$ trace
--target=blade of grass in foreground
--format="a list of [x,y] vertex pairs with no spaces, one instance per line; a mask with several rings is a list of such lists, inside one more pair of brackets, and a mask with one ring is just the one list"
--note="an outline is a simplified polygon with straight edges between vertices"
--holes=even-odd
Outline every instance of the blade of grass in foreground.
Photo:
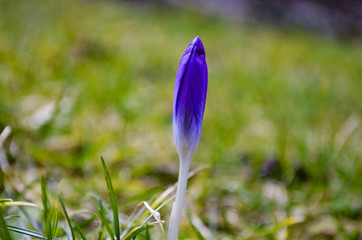
[[108,233],[112,240],[113,238],[114,240],[114,236],[112,231],[107,221],[104,213],[103,206],[101,200],[99,200],[99,205],[98,214],[102,222],[103,226],[105,226],[106,229]]
[[48,240],[51,240],[52,238],[52,231],[50,217],[50,212],[49,210],[47,193],[46,184],[44,176],[42,176],[41,180],[42,198],[43,206],[43,210],[45,225],[45,229],[46,235]]
[[146,230],[145,239],[147,240],[151,240],[150,236],[150,232],[148,227]]
[[58,195],[59,197],[59,199],[61,203],[63,211],[65,216],[71,232],[72,238],[72,240],[73,240],[77,239],[75,237],[74,231],[72,226],[71,221],[68,214],[64,203],[62,198],[60,194]]
[[113,213],[114,223],[113,223],[115,231],[116,239],[119,240],[120,240],[120,228],[119,221],[118,210],[115,196],[111,180],[107,167],[103,158],[102,156],[101,159],[104,171],[106,181],[108,190],[109,192],[111,202]]
[[97,240],[101,240],[102,238],[103,232],[103,228],[101,228],[98,232]]
[[4,237],[6,238],[4,239],[8,239],[10,240],[12,239],[9,232],[4,219],[3,213],[1,207],[0,210],[0,234],[1,238]]
[[10,200],[12,201],[0,201],[0,207],[4,207],[17,206],[28,206],[37,207],[37,205],[32,203],[21,201],[14,201]]
[[[8,230],[22,234],[36,238],[41,239],[47,240],[48,239],[47,236],[42,233],[27,229],[14,226],[8,225]],[[58,238],[52,237],[51,240],[59,240]]]
[[74,223],[80,235],[83,240],[87,240],[87,237],[86,239],[85,235],[81,229],[79,225],[75,220]]
[[140,227],[132,232],[130,235],[125,238],[125,240],[132,240],[136,238],[138,234],[139,234],[144,231],[153,227],[153,225],[148,225],[146,226]]
[[58,223],[58,212],[56,208],[54,210],[54,214],[55,214],[53,223],[52,228],[52,236],[56,236],[56,234]]

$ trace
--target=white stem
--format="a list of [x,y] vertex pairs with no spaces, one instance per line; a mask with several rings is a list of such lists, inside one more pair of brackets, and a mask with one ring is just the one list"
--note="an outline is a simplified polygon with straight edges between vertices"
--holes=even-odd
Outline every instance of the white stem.
[[191,159],[180,159],[179,170],[179,175],[177,187],[176,199],[172,209],[169,228],[168,233],[168,240],[177,240],[182,213],[184,202],[187,185],[189,170]]

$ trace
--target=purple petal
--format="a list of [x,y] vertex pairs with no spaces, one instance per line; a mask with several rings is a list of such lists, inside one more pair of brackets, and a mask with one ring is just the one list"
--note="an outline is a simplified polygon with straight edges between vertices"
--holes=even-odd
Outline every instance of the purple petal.
[[195,152],[199,142],[201,134],[201,130],[206,98],[208,77],[207,74],[207,67],[205,59],[205,51],[202,43],[199,37],[196,37],[189,45],[186,50],[181,59],[176,77],[174,97],[173,131],[177,150],[180,155],[189,155],[184,157],[190,158]]

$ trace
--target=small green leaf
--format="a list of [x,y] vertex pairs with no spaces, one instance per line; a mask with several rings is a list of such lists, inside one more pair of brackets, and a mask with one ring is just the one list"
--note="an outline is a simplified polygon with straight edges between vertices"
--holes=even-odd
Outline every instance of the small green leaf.
[[129,240],[133,239],[139,234],[142,232],[148,230],[146,229],[150,229],[154,226],[152,225],[147,225],[147,226],[136,228],[133,230],[134,231],[130,233],[124,240]]
[[43,208],[43,213],[45,224],[45,229],[46,235],[48,240],[51,240],[52,238],[52,230],[50,217],[49,208],[49,204],[47,195],[47,191],[46,184],[44,176],[42,176],[41,181],[42,196]]
[[145,235],[146,240],[151,240],[150,235],[149,228],[147,228],[146,231],[146,237]]
[[52,236],[55,236],[57,228],[58,222],[58,212],[56,208],[55,210],[55,214],[52,226]]
[[21,201],[0,201],[0,207],[4,207],[17,206],[27,206],[38,207],[37,205],[32,203]]
[[103,232],[103,228],[101,228],[98,232],[97,240],[101,240],[102,238]]
[[114,236],[112,231],[109,225],[103,212],[100,208],[98,211],[98,214],[102,222],[102,223],[105,227],[108,233],[112,240],[113,238],[114,240]]
[[117,240],[120,240],[120,228],[119,221],[118,210],[115,196],[111,180],[107,167],[103,158],[102,156],[101,159],[104,171],[106,181],[108,190],[109,192],[111,202],[113,213],[114,223],[113,223]]
[[75,220],[74,223],[80,235],[83,240],[87,240],[87,239],[84,234],[79,225]]
[[4,237],[6,238],[4,239],[8,239],[10,240],[12,239],[5,222],[2,210],[0,207],[0,234],[1,238]]
[[21,216],[17,215],[9,215],[7,216],[6,217],[5,215],[4,220],[15,219],[21,218]]
[[74,230],[72,226],[71,221],[68,214],[64,203],[62,198],[60,194],[58,195],[59,197],[59,199],[61,203],[63,211],[65,216],[71,232],[72,238],[72,240],[75,240],[76,239],[75,236]]
[[[40,239],[44,239],[44,240],[48,239],[46,235],[42,233],[38,232],[28,229],[18,227],[9,225],[7,226],[8,230],[22,234],[26,235]],[[58,238],[52,237],[51,240],[59,240]],[[8,239],[7,237],[6,239]]]

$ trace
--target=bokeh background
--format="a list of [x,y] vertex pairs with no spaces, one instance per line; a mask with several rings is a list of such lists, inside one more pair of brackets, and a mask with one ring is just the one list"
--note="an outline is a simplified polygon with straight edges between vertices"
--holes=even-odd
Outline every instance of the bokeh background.
[[[209,71],[209,86],[201,141],[190,168],[205,167],[190,179],[185,212],[191,216],[183,218],[180,239],[196,239],[199,231],[208,239],[362,239],[362,134],[361,130],[362,98],[362,4],[358,1],[306,1],[296,0],[284,1],[156,1],[20,0],[12,1],[0,0],[0,131],[9,125],[13,130],[0,149],[1,183],[1,197],[41,203],[40,176],[46,176],[51,194],[61,193],[70,212],[95,209],[91,196],[100,196],[108,202],[108,194],[99,156],[104,156],[110,171],[121,213],[129,216],[140,201],[146,201],[177,181],[178,161],[172,134],[172,107],[174,80],[180,58],[189,43],[197,34],[204,43]],[[172,203],[161,210],[161,218],[168,221]],[[151,231],[158,240],[161,231],[156,228]],[[78,221],[86,221],[90,216],[86,215]]]

